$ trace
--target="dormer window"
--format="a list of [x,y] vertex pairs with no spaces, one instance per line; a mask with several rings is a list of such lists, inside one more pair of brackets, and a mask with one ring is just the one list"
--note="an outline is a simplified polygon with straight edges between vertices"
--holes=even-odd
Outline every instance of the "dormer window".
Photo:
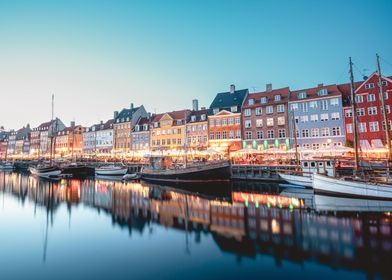
[[319,90],[317,94],[319,96],[324,96],[328,95],[328,93],[327,89],[324,88],[324,89]]
[[297,96],[298,99],[303,99],[307,97],[307,96],[306,92],[299,92]]
[[148,129],[148,125],[146,124],[143,126],[145,131],[149,130]]
[[157,128],[158,126],[158,122],[154,122],[154,128]]
[[139,131],[140,129],[139,125],[136,125],[135,127],[135,131]]
[[204,114],[201,115],[201,119],[202,121],[206,120],[206,115]]
[[374,83],[368,83],[370,84],[366,84],[365,87],[366,89],[370,89],[374,88]]
[[281,95],[275,95],[274,97],[274,101],[281,101]]
[[237,106],[232,106],[231,108],[231,112],[235,113],[236,111],[237,113]]
[[191,117],[191,121],[194,122],[196,121],[196,116],[192,115]]
[[177,125],[181,125],[182,124],[182,120],[177,120]]
[[248,105],[254,105],[254,99],[253,98],[251,99],[248,100]]
[[219,108],[215,108],[214,107],[213,112],[214,115],[218,113],[219,112]]
[[263,105],[264,104],[268,102],[267,97],[262,97],[260,101]]

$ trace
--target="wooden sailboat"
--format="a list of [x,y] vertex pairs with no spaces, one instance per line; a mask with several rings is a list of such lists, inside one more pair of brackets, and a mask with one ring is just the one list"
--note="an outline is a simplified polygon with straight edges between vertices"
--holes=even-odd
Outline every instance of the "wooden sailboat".
[[[352,62],[350,57],[350,73],[351,95],[351,99],[353,107],[353,122],[354,144],[355,160],[353,176],[352,178],[337,179],[318,174],[314,174],[313,181],[313,187],[316,193],[324,193],[337,195],[341,196],[358,197],[378,199],[392,199],[392,185],[387,184],[373,183],[360,178],[359,168],[360,168],[358,152],[359,145],[358,141],[357,120],[357,116],[355,94],[354,81],[352,67]],[[385,130],[389,157],[387,167],[387,178],[389,178],[389,166],[391,159],[391,145],[389,131],[389,125],[384,99],[383,89],[379,59],[378,54],[377,56],[378,80],[380,104],[383,112],[383,118],[386,128]]]
[[157,165],[153,158],[149,168],[143,168],[141,172],[141,178],[146,181],[170,183],[202,183],[211,182],[228,181],[231,177],[231,165],[230,161],[205,162],[197,164],[188,165],[187,160],[187,145],[186,122],[187,115],[185,111],[184,116],[184,162],[183,166],[173,166],[170,158],[164,157],[158,158],[159,161]]

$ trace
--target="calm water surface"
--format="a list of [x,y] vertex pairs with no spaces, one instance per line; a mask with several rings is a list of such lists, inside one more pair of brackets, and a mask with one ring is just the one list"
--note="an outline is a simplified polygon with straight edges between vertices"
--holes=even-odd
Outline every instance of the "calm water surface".
[[[392,276],[392,222],[389,212],[379,212],[392,209],[392,204],[352,200],[332,200],[328,197],[314,196],[311,191],[270,186],[238,184],[217,187],[218,191],[209,191],[197,189],[197,193],[186,190],[139,183],[126,183],[103,180],[64,180],[57,182],[46,181],[17,173],[0,173],[0,279],[212,279],[241,279],[245,277],[253,279],[386,279]],[[364,207],[372,212],[363,213]]]

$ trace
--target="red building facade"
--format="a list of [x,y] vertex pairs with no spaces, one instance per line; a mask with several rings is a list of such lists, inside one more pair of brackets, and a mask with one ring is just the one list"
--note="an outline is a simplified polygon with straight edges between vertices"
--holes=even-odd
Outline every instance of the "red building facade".
[[[359,139],[360,145],[362,149],[383,148],[386,144],[386,140],[385,127],[383,119],[383,113],[380,100],[380,91],[377,73],[373,73],[366,81],[354,83],[356,89],[355,94],[358,120],[357,122]],[[382,76],[382,85],[387,114],[389,121],[389,126],[391,130],[391,119],[392,117],[390,109],[392,105],[392,77],[386,77]],[[351,102],[348,102],[344,108],[344,115],[346,130],[346,139],[349,143],[353,141],[353,130],[352,107]],[[348,96],[351,88],[347,85],[340,85],[340,87],[346,94]]]

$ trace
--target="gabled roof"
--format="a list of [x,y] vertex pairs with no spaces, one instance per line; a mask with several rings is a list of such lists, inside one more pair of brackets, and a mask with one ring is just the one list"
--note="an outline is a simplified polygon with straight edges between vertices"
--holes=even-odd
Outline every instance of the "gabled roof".
[[[198,111],[192,110],[190,113],[188,118],[187,123],[194,123],[203,121],[207,121],[207,117],[212,114],[212,110],[210,109],[204,109],[200,110],[196,110]],[[201,119],[202,115],[205,115],[205,119],[203,120]],[[192,116],[196,117],[194,121],[192,121]]]
[[[288,102],[289,94],[289,87],[284,87],[286,88],[275,89],[270,91],[266,91],[254,93],[249,94],[246,99],[243,107],[246,108],[263,105],[269,105],[269,103],[273,104],[286,103]],[[268,101],[265,103],[261,103],[261,98],[264,98],[262,97],[266,97]],[[277,96],[278,95],[282,98],[278,101],[274,101],[274,96]],[[252,105],[248,105],[249,103],[247,102],[251,99],[254,99],[254,104]]]
[[151,122],[159,122],[162,118],[163,116],[167,114],[168,115],[174,120],[183,120],[186,115],[187,119],[191,111],[187,109],[185,110],[173,111],[171,112],[163,113],[155,115],[152,116]]
[[[341,96],[343,92],[341,92],[336,84],[329,85],[325,85],[321,84],[320,85],[316,87],[303,89],[292,91],[290,94],[290,102],[297,101],[303,101],[316,98],[324,97],[337,96]],[[324,96],[320,96],[319,97],[318,92],[323,89],[325,89],[328,91],[328,95]],[[307,96],[306,98],[302,99],[298,99],[298,94],[302,92],[306,92]]]
[[[149,127],[150,119],[146,117],[140,117],[136,125],[133,129],[132,131],[134,132],[136,131],[136,127],[139,126],[139,130],[138,132],[144,131],[148,131],[149,129]],[[145,125],[147,125],[146,129],[145,130]]]
[[218,108],[221,110],[227,108],[229,108],[233,106],[238,106],[238,112],[242,111],[241,110],[241,107],[245,98],[248,93],[248,89],[244,89],[240,90],[233,91],[235,92],[234,93],[226,92],[218,93],[214,99],[210,106],[211,109]]
[[140,107],[135,107],[133,108],[125,108],[120,112],[115,120],[119,120],[119,122],[123,122],[122,120],[123,118],[125,122],[127,118],[129,118],[128,121],[130,121],[133,115],[136,111],[140,109]]
[[16,140],[22,140],[28,138],[29,133],[31,132],[31,128],[28,126],[26,127],[24,127],[16,131]]
[[[379,76],[377,71],[375,72],[374,72],[364,81],[357,87],[354,88],[356,88],[356,92],[360,90],[362,87],[376,76],[378,77]],[[387,82],[392,83],[392,81],[391,77],[381,76],[381,79],[384,80],[389,81]]]

